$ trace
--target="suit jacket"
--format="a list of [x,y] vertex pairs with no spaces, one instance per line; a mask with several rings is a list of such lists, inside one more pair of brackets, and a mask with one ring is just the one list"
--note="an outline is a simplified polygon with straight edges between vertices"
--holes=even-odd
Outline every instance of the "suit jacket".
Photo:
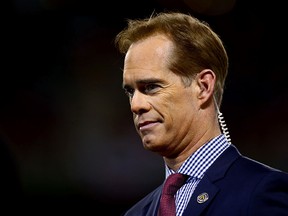
[[[203,178],[199,183],[194,192],[182,216],[260,216],[288,216],[288,174],[275,169],[243,156],[240,154],[235,146],[231,145],[220,156],[209,168],[206,172]],[[125,216],[157,216],[159,201],[163,184],[157,188],[137,203],[123,215]],[[207,198],[199,201],[199,195],[205,193]]]

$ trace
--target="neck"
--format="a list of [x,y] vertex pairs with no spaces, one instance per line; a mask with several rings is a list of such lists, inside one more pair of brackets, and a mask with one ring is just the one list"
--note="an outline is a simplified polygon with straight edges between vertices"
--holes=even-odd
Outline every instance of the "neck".
[[221,134],[220,128],[217,126],[215,129],[209,132],[209,130],[205,131],[199,138],[195,140],[190,142],[182,152],[175,157],[163,157],[165,163],[168,167],[176,172],[186,160],[186,159],[199,149],[200,147],[204,145],[212,139],[217,136]]

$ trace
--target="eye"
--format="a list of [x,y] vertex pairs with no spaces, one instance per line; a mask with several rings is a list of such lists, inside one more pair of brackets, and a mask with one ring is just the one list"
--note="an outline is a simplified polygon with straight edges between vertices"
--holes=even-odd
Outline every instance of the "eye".
[[133,88],[125,87],[124,90],[125,94],[130,98],[132,98],[134,94],[134,90],[135,91]]
[[145,90],[144,88],[145,93],[154,93],[160,86],[156,84],[152,83],[148,83],[150,84],[145,85]]

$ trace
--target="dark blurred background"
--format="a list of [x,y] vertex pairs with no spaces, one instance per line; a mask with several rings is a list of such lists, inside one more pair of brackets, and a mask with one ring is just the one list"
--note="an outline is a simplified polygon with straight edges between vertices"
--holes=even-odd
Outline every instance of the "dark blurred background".
[[215,0],[168,0],[123,1],[61,0],[14,0],[7,11],[2,28],[2,66],[0,84],[0,104],[1,166],[2,207],[6,207],[11,211],[17,210],[22,212],[42,214],[49,212],[83,213],[81,215],[120,215],[130,206],[161,183],[164,178],[164,164],[161,157],[143,149],[141,142],[134,128],[127,98],[121,89],[123,59],[114,46],[114,37],[126,25],[126,18],[142,18],[150,16],[154,12],[172,10],[190,13],[207,22],[223,40],[230,58],[230,68],[221,109],[225,117],[233,142],[243,154],[288,172],[287,147],[288,130],[287,44],[286,1]]

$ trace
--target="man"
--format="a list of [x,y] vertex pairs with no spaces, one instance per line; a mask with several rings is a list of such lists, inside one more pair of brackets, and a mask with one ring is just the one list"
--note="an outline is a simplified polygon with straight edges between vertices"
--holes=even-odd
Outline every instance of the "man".
[[[219,109],[222,99],[224,85],[228,69],[228,57],[222,42],[216,33],[205,23],[187,14],[169,12],[158,14],[143,20],[129,20],[128,27],[119,33],[116,37],[115,42],[121,53],[125,54],[123,74],[123,87],[129,99],[135,126],[142,140],[144,148],[157,153],[164,158],[167,179],[175,173],[180,173],[186,176],[184,183],[175,195],[176,211],[171,215],[211,215],[216,216],[259,215],[288,215],[288,174],[272,168],[241,155],[234,145],[230,143],[230,138],[221,113]],[[161,195],[164,183],[126,211],[125,216],[157,215],[170,208],[172,209],[174,203],[162,208],[160,202],[165,195]]]

